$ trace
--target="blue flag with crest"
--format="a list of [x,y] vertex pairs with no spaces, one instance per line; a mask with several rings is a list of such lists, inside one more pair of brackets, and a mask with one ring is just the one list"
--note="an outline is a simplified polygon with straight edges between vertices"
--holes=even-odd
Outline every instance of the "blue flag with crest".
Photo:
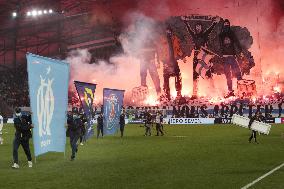
[[94,130],[92,124],[93,107],[94,95],[96,87],[96,84],[89,83],[77,81],[74,81],[75,86],[79,97],[81,102],[81,104],[87,119],[87,124],[85,136],[85,140],[89,139],[90,137],[94,135]]
[[103,110],[104,118],[103,120],[104,134],[107,135],[115,134],[116,133],[118,128],[119,128],[119,120],[123,104],[124,94],[124,90],[121,90],[104,88],[103,91]]
[[68,99],[69,66],[70,65],[65,62],[28,53],[27,55],[28,75],[29,92],[32,115],[32,121],[34,126],[33,133],[34,152],[36,156],[50,151],[59,152],[65,152],[66,136],[66,131],[65,127]]

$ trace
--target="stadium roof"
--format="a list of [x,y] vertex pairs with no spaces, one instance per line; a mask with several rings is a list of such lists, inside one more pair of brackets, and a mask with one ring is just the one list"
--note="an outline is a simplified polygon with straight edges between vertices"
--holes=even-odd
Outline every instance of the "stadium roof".
[[[118,6],[123,7],[124,0],[119,2],[111,0],[21,0],[2,0],[0,3],[0,68],[4,68],[15,67],[21,63],[25,63],[25,56],[26,52],[30,52],[46,56],[60,58],[65,58],[68,51],[77,48],[88,48],[99,58],[105,58],[117,48],[115,39],[119,25],[119,21],[112,11],[114,6]],[[105,48],[109,49],[106,52]]]

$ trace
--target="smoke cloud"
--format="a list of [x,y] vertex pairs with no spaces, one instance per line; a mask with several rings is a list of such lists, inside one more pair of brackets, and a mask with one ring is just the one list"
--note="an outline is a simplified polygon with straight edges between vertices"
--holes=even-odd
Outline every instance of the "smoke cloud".
[[[137,58],[140,52],[145,46],[145,41],[151,35],[155,39],[154,30],[154,20],[139,13],[132,13],[131,15],[132,22],[123,32],[119,37],[123,47],[124,53],[111,57],[108,62],[105,61],[91,62],[91,55],[87,49],[80,49],[71,51],[68,55],[67,60],[71,66],[71,75],[70,86],[71,90],[74,90],[73,80],[76,80],[93,83],[97,83],[96,98],[95,102],[102,102],[103,88],[109,88],[126,90],[126,100],[131,101],[131,92],[134,87],[140,86],[140,62]],[[155,91],[153,87],[152,82],[148,76],[149,89],[152,94]]]
[[[259,94],[269,94],[275,82],[265,82],[268,76],[271,81],[276,79],[283,80],[284,70],[282,65],[284,61],[284,4],[282,0],[271,0],[265,1],[257,0],[253,1],[241,0],[218,0],[214,1],[208,0],[193,0],[189,1],[179,0],[123,0],[109,5],[108,9],[112,10],[110,16],[120,19],[124,26],[120,39],[125,53],[114,56],[110,58],[109,62],[100,61],[95,63],[90,64],[91,56],[87,50],[78,50],[70,52],[67,60],[71,65],[71,79],[96,83],[98,84],[96,95],[98,99],[102,99],[102,87],[112,88],[125,89],[130,97],[131,88],[140,86],[140,64],[137,58],[137,53],[144,46],[145,38],[152,37],[154,41],[159,35],[156,31],[155,21],[161,21],[166,19],[171,16],[175,16],[192,14],[215,15],[229,19],[232,25],[236,25],[248,28],[253,38],[254,42],[250,49],[257,65],[251,71],[251,74],[245,78],[257,80],[257,89]],[[214,88],[210,81],[200,80],[199,85],[200,95],[216,95],[221,96],[226,92],[227,88],[224,76],[214,76]],[[183,95],[191,95],[191,82],[190,82],[192,71],[191,65],[193,56],[188,57],[187,64],[180,63],[183,80]],[[155,94],[152,82],[149,75],[147,78],[151,92]],[[160,80],[162,81],[162,69],[159,69]],[[175,91],[173,82],[171,80],[172,91]],[[129,43],[129,38],[134,39]],[[97,15],[98,19],[101,16]]]

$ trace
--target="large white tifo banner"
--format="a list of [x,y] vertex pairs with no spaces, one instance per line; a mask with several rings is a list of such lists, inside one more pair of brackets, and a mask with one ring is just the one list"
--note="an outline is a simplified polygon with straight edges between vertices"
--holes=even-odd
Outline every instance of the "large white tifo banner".
[[[257,131],[264,134],[268,135],[270,131],[271,127],[272,126],[263,122],[255,121],[254,120],[251,126],[251,129],[255,131]],[[232,118],[232,123],[245,128],[249,128],[248,127],[250,120],[249,118],[235,114],[234,114]]]
[[214,124],[214,122],[215,118],[170,118],[169,123],[172,124]]

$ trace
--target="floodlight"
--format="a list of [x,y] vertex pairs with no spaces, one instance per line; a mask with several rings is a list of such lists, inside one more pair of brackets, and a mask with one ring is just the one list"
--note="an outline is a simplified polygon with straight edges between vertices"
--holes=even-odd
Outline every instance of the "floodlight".
[[32,11],[32,16],[37,16],[37,11],[35,10]]

